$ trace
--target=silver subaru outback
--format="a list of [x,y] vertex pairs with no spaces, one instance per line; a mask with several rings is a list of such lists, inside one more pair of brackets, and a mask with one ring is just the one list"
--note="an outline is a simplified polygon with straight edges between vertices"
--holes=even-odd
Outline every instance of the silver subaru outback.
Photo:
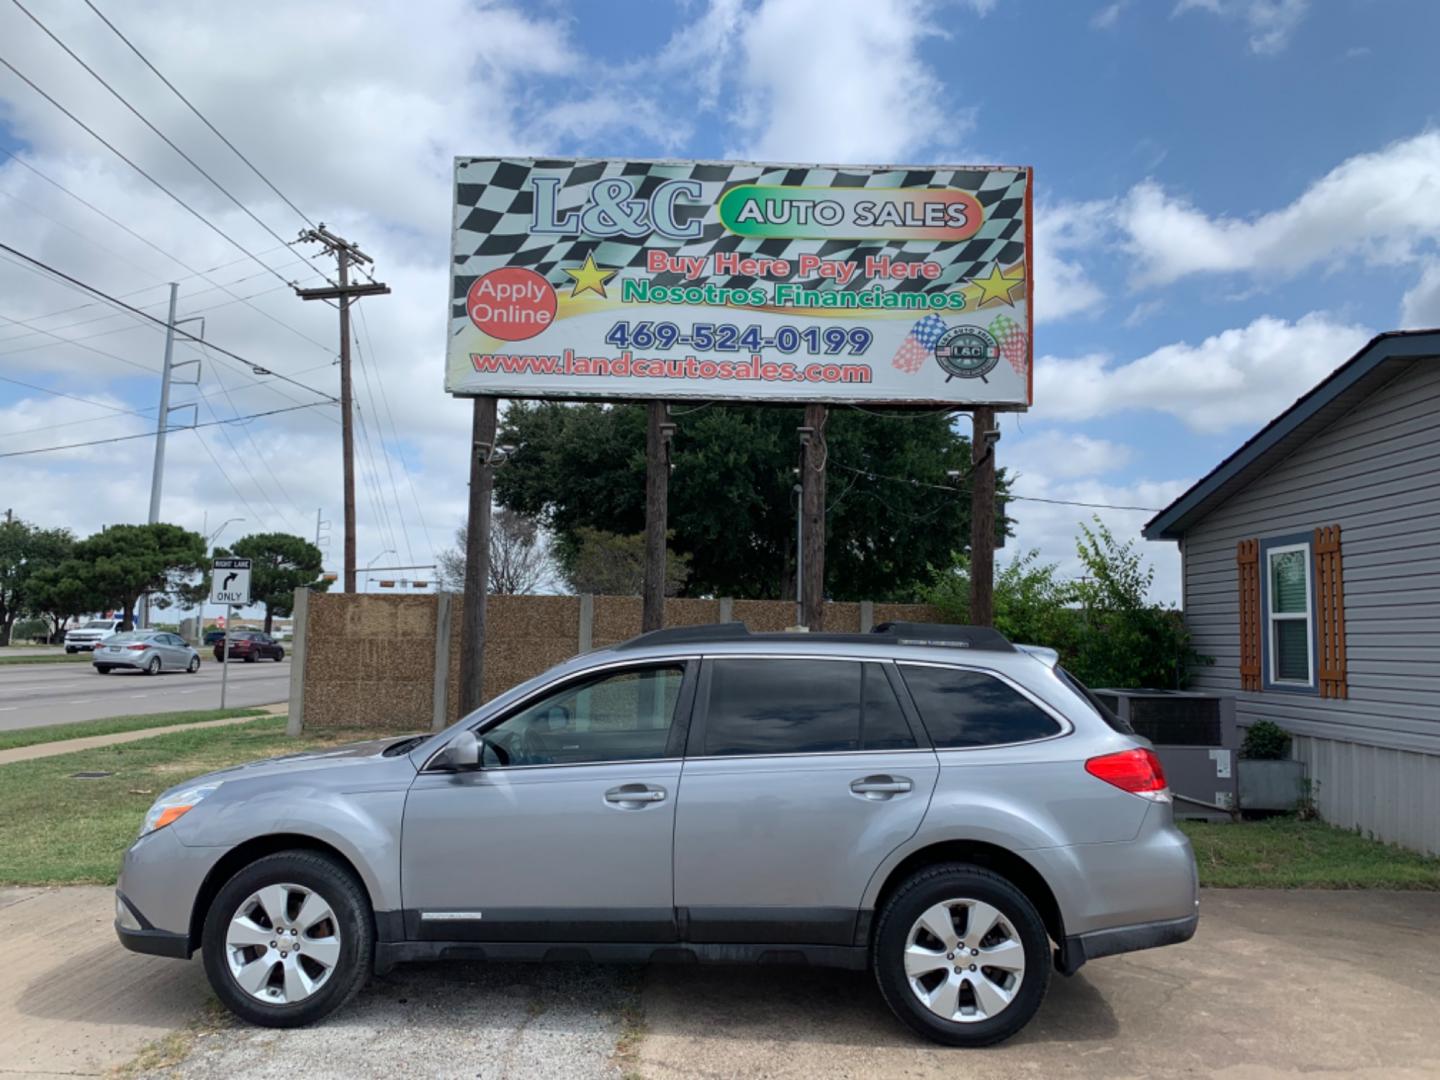
[[994,1043],[1020,1030],[1039,1008],[1053,968],[1068,976],[1090,959],[1189,940],[1198,924],[1197,879],[1191,847],[1173,824],[1169,790],[1153,751],[1040,648],[1013,645],[991,629],[888,623],[867,634],[755,634],[731,624],[663,630],[577,657],[499,696],[446,731],[264,761],[202,776],[161,795],[125,857],[116,897],[118,936],[129,949],[185,959],[198,949],[217,996],[253,1023],[284,1028],[316,1021],[349,1001],[371,973],[408,960],[796,961],[872,971],[882,996],[903,1024],[936,1041],[968,1047]]

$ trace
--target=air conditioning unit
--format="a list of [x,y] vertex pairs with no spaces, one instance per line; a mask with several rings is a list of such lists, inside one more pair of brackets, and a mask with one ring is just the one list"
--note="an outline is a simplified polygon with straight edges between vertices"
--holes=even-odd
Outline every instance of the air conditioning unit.
[[1228,809],[1238,806],[1238,735],[1233,697],[1210,693],[1148,689],[1098,689],[1095,695],[1140,735],[1152,742],[1175,798],[1176,817],[1228,820]]

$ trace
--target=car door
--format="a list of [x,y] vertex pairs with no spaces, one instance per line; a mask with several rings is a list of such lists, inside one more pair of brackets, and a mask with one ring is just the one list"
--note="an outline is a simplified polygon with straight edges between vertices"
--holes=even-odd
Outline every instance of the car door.
[[685,940],[696,942],[851,944],[864,888],[881,861],[919,828],[938,775],[938,759],[905,718],[889,663],[813,657],[751,656],[706,658],[682,776],[675,835],[675,896]]
[[407,935],[422,940],[541,942],[667,942],[676,940],[671,862],[676,798],[686,729],[699,661],[682,661],[609,666],[537,693],[478,729],[483,741],[482,768],[466,772],[421,771],[406,800],[402,845],[402,885]]
[[174,670],[184,670],[188,665],[190,658],[189,648],[181,637],[174,634],[166,633],[160,636],[165,650],[163,661],[165,667]]

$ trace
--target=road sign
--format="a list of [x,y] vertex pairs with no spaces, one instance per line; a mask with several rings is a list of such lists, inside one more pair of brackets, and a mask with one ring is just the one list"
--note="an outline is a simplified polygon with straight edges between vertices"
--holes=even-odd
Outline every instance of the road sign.
[[244,606],[250,603],[251,562],[250,558],[216,558],[213,563],[210,603],[222,605]]

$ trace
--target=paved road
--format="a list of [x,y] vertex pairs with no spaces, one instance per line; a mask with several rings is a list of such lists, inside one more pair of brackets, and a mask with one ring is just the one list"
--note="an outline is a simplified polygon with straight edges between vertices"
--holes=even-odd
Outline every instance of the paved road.
[[[164,673],[154,677],[116,671],[102,677],[88,664],[26,664],[0,665],[0,731],[118,716],[200,709],[218,708],[222,665],[204,658],[198,674]],[[281,662],[231,663],[226,704],[230,707],[244,707],[282,702],[288,700],[290,665],[289,659]]]
[[430,1076],[663,1080],[890,1078],[913,1080],[1143,1077],[1230,1080],[1342,1076],[1389,1080],[1431,1080],[1440,1073],[1440,949],[1440,893],[1204,890],[1199,934],[1185,945],[1094,961],[1071,979],[1055,977],[1043,1008],[1024,1033],[997,1048],[964,1052],[935,1046],[911,1035],[889,1015],[866,973],[785,968],[537,966],[471,963],[404,965],[371,983],[346,1009],[316,1027],[287,1031],[251,1028],[204,1017],[208,993],[198,957],[187,963],[126,954],[113,938],[111,890],[84,887],[0,890],[0,941],[5,942],[6,978],[0,981],[0,1077],[102,1074],[130,1057],[142,1044],[205,1018],[186,1059],[169,1075],[192,1079]]

